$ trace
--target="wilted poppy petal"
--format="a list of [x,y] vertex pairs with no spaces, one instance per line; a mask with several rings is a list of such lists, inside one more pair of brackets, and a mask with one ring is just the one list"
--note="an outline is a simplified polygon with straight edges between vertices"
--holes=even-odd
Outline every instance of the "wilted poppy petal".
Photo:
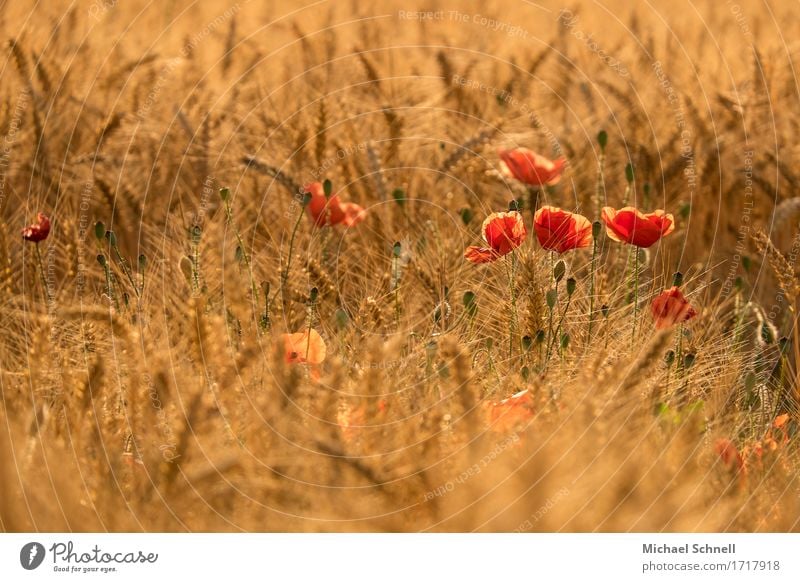
[[495,251],[490,248],[473,246],[469,246],[465,251],[464,255],[467,260],[474,263],[486,263],[494,261],[501,257]]

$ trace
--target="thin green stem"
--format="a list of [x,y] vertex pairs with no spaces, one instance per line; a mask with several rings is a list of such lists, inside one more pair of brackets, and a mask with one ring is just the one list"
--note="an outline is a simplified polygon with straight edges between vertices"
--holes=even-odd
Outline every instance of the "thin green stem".
[[39,272],[41,278],[41,282],[43,287],[43,292],[45,299],[46,304],[49,306],[51,302],[51,299],[48,286],[42,258],[38,242],[36,242],[35,247]]
[[587,338],[587,346],[591,341],[592,330],[594,317],[595,281],[595,268],[597,249],[597,242],[596,238],[593,238],[591,263],[590,270],[590,296],[589,319]]
[[232,206],[230,201],[227,197],[224,201],[227,218],[232,227],[235,236],[247,268],[250,281],[254,304],[257,303],[258,297],[258,289],[254,278],[251,261],[238,228],[234,220]]
[[285,286],[289,276],[295,239],[301,221],[304,213],[304,208],[301,207],[297,220],[294,225],[290,239],[286,267],[281,276],[281,284],[279,290],[281,297],[284,298]]
[[631,345],[635,344],[636,329],[637,325],[638,305],[639,279],[639,251],[638,247],[634,247],[634,264],[633,279],[634,285],[633,316],[633,320],[631,341]]
[[512,252],[510,255],[509,270],[509,288],[511,300],[511,315],[509,329],[510,338],[509,341],[509,358],[513,358],[513,351],[515,332],[517,325],[517,313],[516,298],[515,281],[516,253]]

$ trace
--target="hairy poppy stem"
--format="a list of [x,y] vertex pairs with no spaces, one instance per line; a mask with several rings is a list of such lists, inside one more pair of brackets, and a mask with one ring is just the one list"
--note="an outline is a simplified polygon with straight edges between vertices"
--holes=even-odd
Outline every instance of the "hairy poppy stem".
[[633,320],[631,340],[631,345],[633,346],[635,342],[637,322],[638,308],[639,278],[639,251],[638,247],[634,247],[633,279],[634,288],[633,309]]
[[560,341],[560,332],[565,318],[571,303],[571,294],[569,294],[567,300],[564,310],[561,315],[554,334],[551,338],[551,340],[548,344],[547,349],[545,363],[545,369],[550,360],[551,354],[552,349],[556,342],[556,341]]
[[592,249],[592,254],[590,268],[590,295],[589,318],[587,337],[587,346],[591,343],[592,330],[594,317],[595,281],[595,269],[597,250],[597,238],[593,236]]
[[509,359],[513,358],[513,350],[517,316],[515,284],[515,280],[516,252],[512,252],[510,255],[509,280],[509,287],[511,299],[511,315],[509,329],[510,336],[509,343]]
[[286,268],[281,275],[281,283],[279,291],[283,299],[285,286],[289,276],[292,257],[294,244],[297,232],[304,213],[304,208],[301,207],[297,220],[293,228],[289,244]]
[[45,299],[46,304],[49,306],[51,302],[51,299],[48,286],[43,263],[38,242],[36,242],[35,247],[40,276],[43,288],[43,292]]
[[224,203],[227,219],[233,230],[247,268],[250,281],[254,305],[258,303],[258,289],[253,274],[252,266],[249,255],[247,251],[237,225],[234,219],[231,200],[230,201],[229,189],[223,188],[220,193]]

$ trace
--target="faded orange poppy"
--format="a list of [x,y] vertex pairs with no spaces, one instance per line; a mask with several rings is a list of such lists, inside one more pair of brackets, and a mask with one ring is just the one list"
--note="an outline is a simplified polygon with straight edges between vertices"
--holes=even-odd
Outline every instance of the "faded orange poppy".
[[289,334],[282,334],[285,352],[285,361],[288,363],[306,363],[314,365],[320,364],[325,360],[327,348],[324,341],[318,332],[313,329],[301,332]]
[[601,218],[605,222],[608,236],[614,241],[630,244],[642,248],[648,248],[654,244],[663,237],[674,231],[674,217],[660,209],[646,215],[632,206],[617,210],[607,206],[602,209]]
[[472,246],[468,247],[464,253],[466,258],[473,263],[485,263],[494,261],[511,252],[523,243],[527,235],[527,231],[521,214],[515,210],[510,212],[493,213],[486,218],[482,226],[483,237],[488,246],[484,247]]
[[500,166],[503,174],[530,186],[554,185],[559,182],[566,163],[565,158],[559,158],[553,161],[526,148],[517,148],[515,149],[500,149],[498,153],[501,159]]
[[584,216],[566,211],[556,207],[544,206],[537,211],[534,217],[534,227],[539,243],[543,248],[561,253],[571,250],[590,246],[592,242],[592,226],[590,221]]
[[329,197],[325,196],[323,183],[319,182],[314,182],[304,187],[304,191],[312,196],[307,208],[310,216],[318,227],[342,224],[348,227],[354,226],[366,219],[366,211],[358,204],[340,201],[338,194],[333,194]]
[[724,438],[718,438],[714,444],[714,448],[724,467],[731,475],[737,477],[739,487],[742,488],[746,485],[747,477],[747,469],[742,455],[735,445],[730,439]]
[[664,291],[655,298],[651,305],[652,314],[655,321],[656,329],[666,329],[678,323],[682,323],[691,319],[697,315],[697,312],[687,300],[678,287],[673,286],[669,289]]
[[516,427],[521,423],[529,421],[534,416],[533,405],[533,397],[529,390],[522,390],[509,397],[498,402],[488,404],[489,412],[489,421],[493,430],[504,431],[512,429]]

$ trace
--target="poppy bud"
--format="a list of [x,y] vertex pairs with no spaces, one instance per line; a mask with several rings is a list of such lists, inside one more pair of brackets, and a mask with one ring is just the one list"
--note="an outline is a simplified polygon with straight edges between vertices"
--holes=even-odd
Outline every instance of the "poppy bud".
[[520,202],[516,199],[512,199],[509,203],[508,207],[508,211],[513,212],[511,211],[515,211],[517,212],[521,210]]
[[695,354],[689,353],[684,356],[684,368],[687,369],[691,368],[694,364],[696,358]]
[[601,130],[597,135],[597,140],[599,145],[602,150],[605,150],[608,140],[608,135],[606,131],[605,130]]
[[569,334],[565,333],[563,335],[562,333],[560,345],[562,350],[566,350],[569,346],[570,338]]
[[225,187],[226,188],[220,188],[219,193],[220,197],[222,200],[224,202],[228,200],[230,193],[230,192],[229,188]]
[[568,296],[572,297],[572,295],[576,289],[577,283],[575,279],[571,277],[567,279],[567,281],[566,288]]
[[310,203],[312,199],[312,194],[307,192],[303,195],[303,198],[302,203],[303,207],[307,207]]
[[470,223],[474,215],[472,211],[468,208],[463,208],[460,212],[461,219],[465,226]]
[[398,188],[392,191],[392,196],[395,201],[399,206],[403,207],[406,201],[405,194],[404,190]]
[[97,256],[97,260],[100,265],[104,267],[106,266],[106,259],[104,255],[102,254],[98,254]]
[[537,344],[543,344],[545,340],[546,336],[546,335],[545,331],[540,329],[541,330],[537,330],[536,334],[536,338],[535,340]]
[[336,325],[341,330],[347,327],[349,321],[349,317],[346,311],[342,309],[337,309],[335,313]]
[[402,246],[400,242],[395,242],[393,246],[393,254],[395,258],[399,258],[401,254],[402,248]]
[[680,272],[676,272],[673,276],[673,286],[675,287],[679,287],[682,285],[683,281],[683,274]]
[[532,338],[528,335],[526,335],[522,337],[522,345],[524,350],[529,352],[532,346]]
[[138,258],[139,271],[140,270],[141,271],[145,269],[147,260],[145,255],[144,254],[140,254]]
[[594,239],[598,239],[601,233],[602,229],[602,225],[600,221],[594,221],[592,225],[592,235]]
[[473,291],[468,291],[463,294],[462,301],[465,309],[467,313],[471,318],[475,316],[477,312],[477,308],[476,297]]
[[560,282],[564,275],[566,270],[566,266],[564,260],[559,260],[555,265],[553,269],[553,277],[556,283]]
[[665,355],[665,362],[669,368],[670,367],[671,367],[674,362],[675,358],[675,352],[672,350],[668,350],[666,354]]
[[557,289],[549,289],[546,294],[546,301],[548,308],[552,310],[554,308],[557,298]]
[[742,266],[746,272],[749,272],[751,267],[751,260],[749,256],[743,255],[741,259]]
[[527,381],[528,380],[530,375],[530,371],[528,367],[524,366],[520,371],[521,377],[522,375],[523,380]]
[[95,225],[95,235],[98,241],[102,241],[105,235],[106,230],[103,222],[99,221]]
[[605,304],[604,303],[601,307],[601,312],[604,318],[607,318],[609,314],[609,306]]
[[632,163],[628,163],[625,168],[625,172],[626,180],[629,184],[633,183],[634,179],[634,170],[633,165]]
[[310,291],[309,298],[309,302],[312,304],[316,303],[316,302],[318,298],[318,289],[317,287],[313,287]]
[[332,193],[332,182],[328,179],[327,179],[323,181],[323,191],[326,198],[330,198],[330,197]]

